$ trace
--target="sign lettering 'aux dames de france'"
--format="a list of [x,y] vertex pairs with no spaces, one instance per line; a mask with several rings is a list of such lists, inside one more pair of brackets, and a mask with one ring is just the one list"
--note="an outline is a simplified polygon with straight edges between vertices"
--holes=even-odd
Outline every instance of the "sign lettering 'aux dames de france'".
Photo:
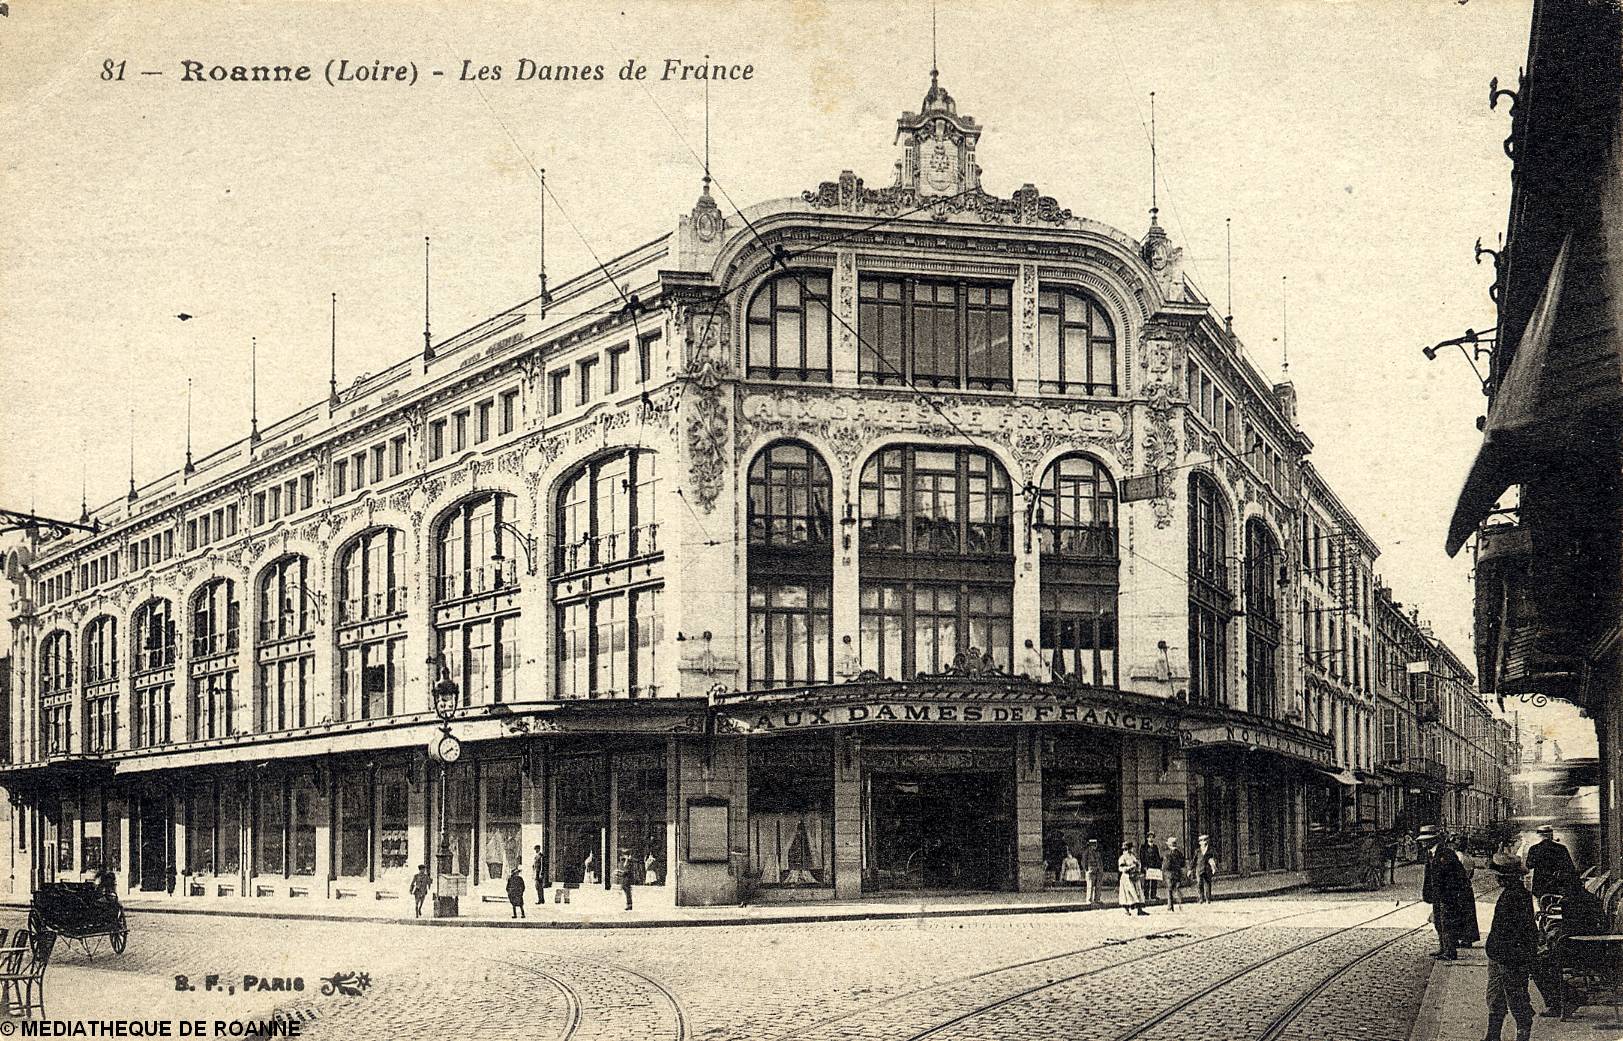
[[1057,701],[1014,704],[883,701],[821,706],[793,706],[731,710],[728,714],[736,730],[757,733],[876,723],[1013,724],[1072,723],[1138,733],[1171,736],[1178,731],[1176,718],[1112,707],[1098,707]]

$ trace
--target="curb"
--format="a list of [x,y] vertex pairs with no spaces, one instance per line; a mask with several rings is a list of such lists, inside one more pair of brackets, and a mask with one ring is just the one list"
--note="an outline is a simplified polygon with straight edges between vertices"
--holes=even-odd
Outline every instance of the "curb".
[[[262,912],[229,909],[125,906],[127,915],[159,914],[285,921],[336,922],[403,925],[417,927],[537,929],[637,929],[697,927],[724,927],[910,920],[963,917],[1069,913],[1120,910],[1116,905],[1066,903],[1021,905],[1001,907],[894,910],[860,910],[797,915],[777,914],[695,919],[667,918],[620,921],[580,921],[453,918],[402,918],[394,916],[325,914],[317,912]],[[1213,902],[1281,896],[1307,889],[1307,883],[1293,883],[1282,887],[1245,893],[1214,894]],[[0,908],[27,911],[31,904],[0,900]]]

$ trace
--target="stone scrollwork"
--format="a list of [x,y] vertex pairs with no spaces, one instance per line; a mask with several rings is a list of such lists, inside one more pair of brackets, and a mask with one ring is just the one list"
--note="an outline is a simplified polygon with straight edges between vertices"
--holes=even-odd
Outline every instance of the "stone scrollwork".
[[730,321],[724,307],[682,309],[688,348],[686,361],[681,376],[686,388],[685,425],[691,477],[696,501],[705,512],[712,512],[723,488],[730,431],[727,406],[723,400],[723,381],[730,373]]
[[837,182],[824,182],[814,191],[804,191],[801,198],[812,207],[879,216],[894,216],[913,211],[927,212],[930,219],[943,223],[956,215],[968,215],[990,224],[1011,225],[1065,224],[1073,218],[1072,211],[1058,205],[1054,198],[1041,194],[1035,186],[1028,184],[1015,191],[1010,199],[1003,199],[977,189],[952,195],[930,197],[922,195],[913,187],[898,185],[877,189],[868,188],[850,171],[843,171]]

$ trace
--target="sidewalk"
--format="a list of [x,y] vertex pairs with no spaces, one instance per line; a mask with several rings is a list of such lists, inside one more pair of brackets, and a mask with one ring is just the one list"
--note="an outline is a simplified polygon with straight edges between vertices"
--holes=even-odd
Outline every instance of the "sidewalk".
[[[624,912],[619,891],[575,890],[571,904],[526,904],[526,919],[513,920],[508,903],[463,902],[460,918],[414,918],[407,914],[379,914],[377,908],[350,902],[186,898],[135,892],[124,899],[128,913],[156,913],[305,921],[359,921],[445,927],[540,928],[650,928],[892,920],[982,915],[1057,913],[1102,910],[1118,911],[1113,887],[1106,890],[1106,903],[1087,905],[1079,892],[1066,890],[1023,893],[873,896],[859,901],[752,904],[748,906],[674,907],[636,891],[646,905]],[[1241,878],[1219,878],[1214,885],[1214,899],[1223,900],[1274,896],[1305,889],[1305,873],[1274,872]],[[27,910],[26,903],[0,902],[0,907]],[[1184,890],[1192,905],[1192,890]]]
[[[1410,1041],[1483,1041],[1486,1035],[1487,1012],[1485,995],[1488,973],[1488,959],[1480,946],[1460,950],[1458,962],[1435,962]],[[1623,1020],[1615,1019],[1611,1005],[1591,1005],[1578,1010],[1570,1020],[1536,1016],[1532,1032],[1533,1041],[1620,1041],[1623,1037]],[[1493,903],[1478,902],[1478,915],[1485,934],[1492,917]],[[1534,1012],[1541,1012],[1544,1007],[1535,987],[1528,985]],[[1502,1034],[1507,1041],[1515,1036],[1514,1019],[1507,1015]]]

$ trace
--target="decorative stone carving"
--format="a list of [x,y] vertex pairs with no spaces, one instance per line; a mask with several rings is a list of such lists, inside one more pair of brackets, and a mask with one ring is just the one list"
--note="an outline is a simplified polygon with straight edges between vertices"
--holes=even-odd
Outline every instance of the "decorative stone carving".
[[1055,199],[1041,194],[1033,184],[1024,185],[1009,199],[999,198],[976,188],[958,194],[926,197],[913,187],[895,185],[880,189],[867,188],[851,171],[842,171],[837,182],[821,182],[817,190],[802,192],[802,199],[814,208],[839,210],[843,212],[877,216],[895,216],[909,212],[928,212],[930,219],[943,223],[956,214],[970,216],[990,224],[1027,226],[1040,224],[1063,225],[1072,219],[1072,211],[1059,206]]
[[729,434],[728,410],[723,400],[723,379],[730,374],[729,345],[729,318],[724,308],[695,309],[683,306],[677,310],[687,333],[687,360],[680,377],[686,387],[686,433],[690,472],[695,498],[705,512],[712,512],[723,487]]
[[1021,330],[1021,349],[1023,354],[1029,357],[1035,353],[1038,321],[1038,286],[1037,267],[1032,264],[1023,264],[1021,268],[1020,288]]

